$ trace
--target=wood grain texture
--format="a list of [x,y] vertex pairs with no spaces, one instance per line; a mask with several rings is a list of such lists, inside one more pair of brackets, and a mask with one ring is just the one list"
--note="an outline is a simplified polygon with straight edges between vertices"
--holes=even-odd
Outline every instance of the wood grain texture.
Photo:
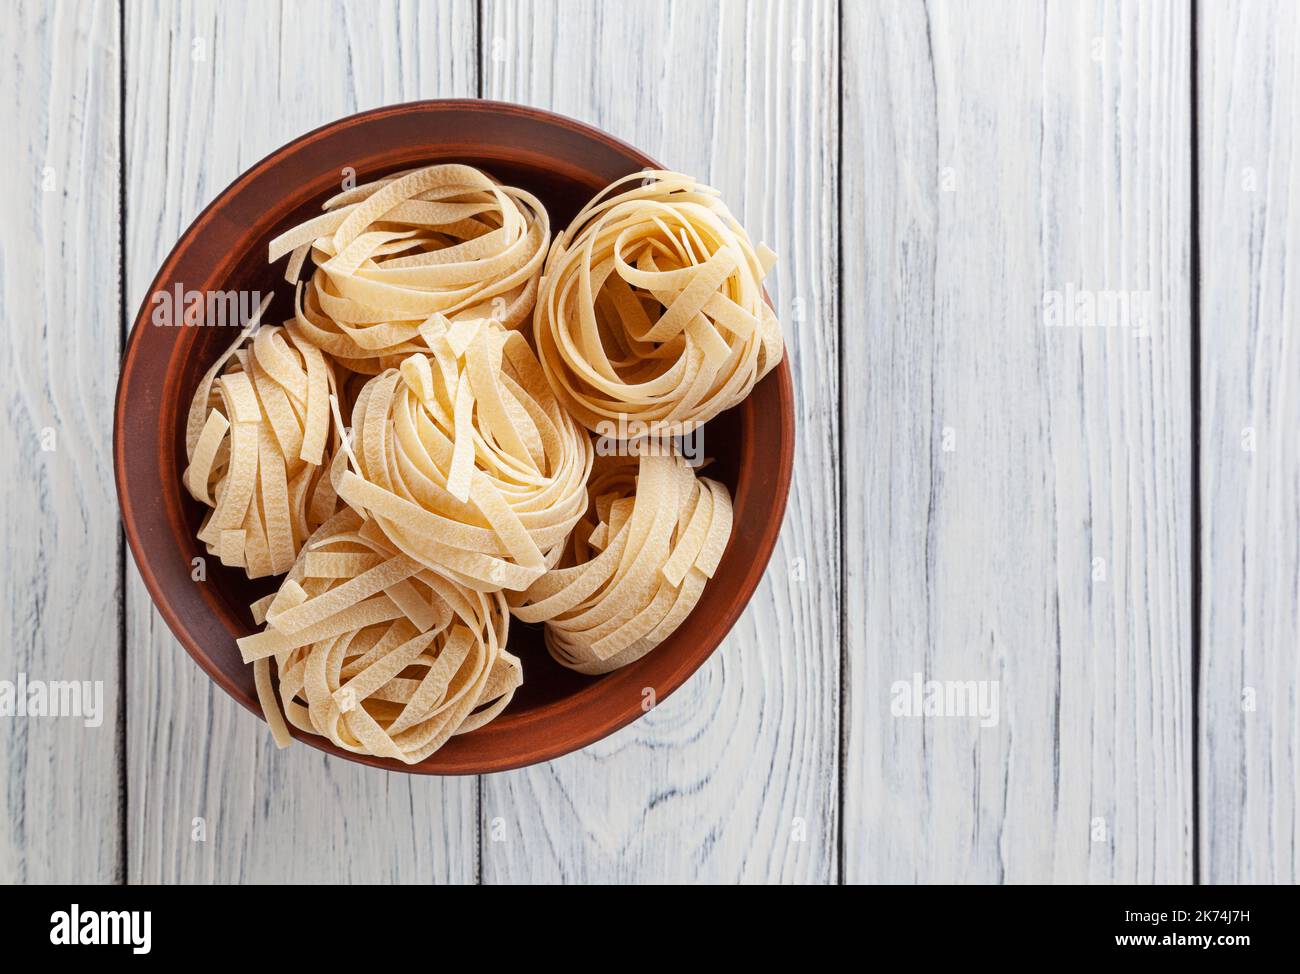
[[102,725],[93,728],[75,717],[0,717],[0,883],[113,882],[121,879],[118,711],[121,577],[110,442],[118,342],[118,21],[115,3],[21,3],[7,10],[0,50],[0,125],[10,141],[0,160],[0,311],[5,333],[0,349],[0,447],[7,465],[0,492],[3,556],[0,614],[6,628],[0,646],[0,680],[102,682]]
[[[1200,2],[1195,26],[1184,3],[1011,2],[975,9],[956,2],[497,2],[471,0],[384,3],[63,1],[17,5],[0,40],[0,113],[11,136],[0,203],[0,445],[21,473],[0,486],[4,557],[0,678],[103,680],[104,724],[0,718],[0,882],[536,881],[1185,882],[1192,878],[1192,803],[1199,800],[1202,882],[1298,882],[1300,563],[1294,287],[1300,232],[1299,13],[1281,0]],[[594,123],[720,188],[750,229],[782,255],[771,287],[785,325],[799,399],[796,481],[779,550],[751,607],[711,663],[670,700],[612,739],[552,764],[483,781],[435,782],[365,770],[301,747],[277,753],[262,724],[218,692],[171,638],[119,544],[109,436],[120,333],[118,173],[126,165],[126,314],[132,318],[164,254],[203,205],[263,154],[309,128],[376,104],[480,92],[484,95],[548,107]],[[892,683],[930,678],[998,681],[999,722],[892,716]],[[1122,295],[1149,304],[1148,327],[1046,327],[1043,296],[1084,292],[1103,303]],[[1191,615],[1192,433],[1201,443],[1201,614]],[[1190,242],[1199,233],[1201,347],[1191,347]],[[1190,128],[1192,27],[1198,36],[1199,133]],[[1191,140],[1199,149],[1200,228],[1191,227]],[[1191,700],[1193,626],[1201,627],[1201,701]],[[1194,431],[1191,355],[1200,355],[1200,424]]]
[[785,327],[798,398],[794,487],[777,551],[747,612],[711,660],[690,682],[640,721],[602,743],[544,766],[483,779],[483,882],[614,881],[832,881],[836,849],[838,560],[834,265],[837,233],[834,221],[837,64],[836,12],[831,3],[566,2],[483,4],[483,95],[545,107],[591,122],[638,146],[665,165],[694,174],[719,188],[754,237],[768,242],[781,256],[771,289]]
[[[129,875],[132,882],[473,882],[477,845],[474,779],[429,779],[388,774],[333,759],[302,745],[277,752],[265,726],[218,690],[180,648],[155,611],[132,565],[128,599]],[[132,317],[164,255],[202,207],[253,162],[296,135],[336,118],[370,107],[425,97],[474,95],[476,84],[474,4],[466,2],[341,5],[318,3],[128,3],[126,11],[128,304]],[[206,841],[194,841],[196,819],[203,819]]]
[[1296,341],[1296,253],[1300,246],[1300,97],[1300,23],[1294,3],[1200,3],[1198,57],[1201,286],[1201,698],[1201,878],[1204,882],[1293,884],[1300,881],[1297,817],[1300,813],[1300,621],[1297,616],[1300,563],[1300,441],[1295,433],[1300,422],[1300,345]]
[[[1192,854],[1190,552],[1189,22],[1185,3],[1005,3],[973,13],[965,3],[887,3],[844,6],[843,285],[847,740],[844,801],[845,879],[854,882],[1188,882]],[[894,683],[922,680],[994,682],[999,692],[998,721],[988,728],[972,717],[906,716]],[[1150,302],[1145,329],[1134,309],[1126,327],[1048,327],[1048,295],[1085,289],[1101,304],[1123,295]]]

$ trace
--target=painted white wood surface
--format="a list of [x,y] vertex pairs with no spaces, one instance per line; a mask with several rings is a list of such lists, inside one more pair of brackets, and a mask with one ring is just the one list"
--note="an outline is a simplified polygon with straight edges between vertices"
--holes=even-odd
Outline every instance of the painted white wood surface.
[[110,446],[113,396],[119,345],[118,216],[118,17],[115,3],[68,2],[51,9],[37,2],[6,7],[0,53],[1,118],[9,141],[0,161],[0,317],[5,331],[0,351],[0,452],[7,459],[0,491],[3,567],[0,571],[0,680],[102,681],[103,723],[95,729],[74,718],[0,718],[0,882],[110,882],[122,879],[118,716],[121,576]]
[[[656,881],[1187,881],[1192,878],[1193,744],[1200,746],[1200,879],[1215,882],[1297,881],[1297,477],[1294,310],[1297,12],[1289,3],[1199,3],[1199,133],[1191,131],[1191,26],[1183,3],[916,3],[495,2],[125,4],[124,50],[117,3],[61,0],[17,7],[0,39],[0,112],[15,140],[0,162],[10,192],[0,197],[1,445],[26,474],[5,479],[1,676],[103,680],[107,715],[98,731],[65,721],[0,721],[0,881]],[[613,739],[551,765],[485,780],[434,782],[367,771],[301,748],[276,753],[260,723],[213,689],[159,621],[129,561],[121,579],[109,442],[119,323],[119,159],[126,167],[126,315],[133,316],[157,264],[197,211],[249,164],[303,130],[374,104],[474,92],[549,107],[595,123],[722,188],[748,225],[782,254],[774,282],[800,394],[796,480],[778,553],[753,604],[713,662],[667,703]],[[1202,612],[1191,618],[1191,139],[1200,158]],[[889,684],[918,672],[937,679],[1000,680],[999,724],[891,717]],[[1043,294],[1068,287],[1152,295],[1149,331],[1044,327]],[[1201,625],[1199,741],[1193,741],[1192,625]],[[127,693],[125,779],[117,698]],[[118,667],[120,618],[125,624],[125,688]],[[839,631],[842,517],[845,631]],[[192,842],[193,818],[206,819],[207,842]]]
[[1300,271],[1300,70],[1298,10],[1293,3],[1203,3],[1199,5],[1198,61],[1201,285],[1202,657],[1200,736],[1201,875],[1203,882],[1294,884],[1300,880],[1297,816],[1300,812],[1300,622],[1297,618],[1300,560],[1300,347],[1296,340],[1296,278]]
[[[154,610],[132,562],[128,606],[129,812],[127,842],[131,882],[339,882],[473,882],[477,846],[474,780],[395,775],[336,760],[304,746],[277,752],[263,723],[234,703],[191,661]],[[476,87],[474,6],[467,0],[454,4],[197,3],[128,3],[126,13],[127,150],[127,301],[132,317],[164,256],[199,211],[248,166],[297,135],[341,116],[374,106],[425,97],[473,95]],[[206,842],[194,842],[194,818],[205,819]]]
[[799,399],[797,466],[784,529],[763,583],[742,618],[710,662],[678,692],[637,723],[596,746],[541,767],[483,778],[483,816],[499,828],[485,830],[482,854],[483,882],[614,881],[829,881],[834,879],[838,712],[837,392],[834,275],[836,252],[834,159],[837,76],[836,10],[832,4],[565,2],[484,4],[484,96],[533,104],[589,121],[638,146],[665,165],[690,173],[720,189],[753,236],[767,241],[782,256],[771,289],[786,331]]
[[[1186,3],[981,4],[845,3],[842,201],[844,390],[847,745],[844,775],[844,878],[851,882],[1186,882],[1192,877],[1190,538],[1189,25]],[[1044,294],[1072,287],[1100,292],[1150,292],[1153,307],[1145,336],[1135,328],[1045,327]],[[893,684],[914,677],[942,681],[996,681],[999,721],[985,728],[976,717],[895,715]]]

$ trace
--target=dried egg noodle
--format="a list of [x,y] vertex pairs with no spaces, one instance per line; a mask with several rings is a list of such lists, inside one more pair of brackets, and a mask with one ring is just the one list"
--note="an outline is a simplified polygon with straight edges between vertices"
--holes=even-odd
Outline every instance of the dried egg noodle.
[[570,532],[587,507],[586,484],[594,454],[589,436],[557,403],[524,336],[490,321],[464,320],[451,325],[437,317],[422,326],[422,336],[431,352],[405,357],[399,369],[387,370],[369,381],[358,396],[352,412],[350,467],[338,481],[338,493],[349,505],[375,521],[395,547],[424,566],[470,588],[483,592],[526,588],[558,560]]
[[257,327],[256,320],[204,376],[192,401],[187,426],[187,466],[181,479],[194,498],[210,508],[196,536],[223,564],[243,568],[251,579],[288,571],[306,538],[335,512],[338,499],[325,467],[336,457],[337,438],[331,432],[329,400],[336,392],[335,370],[316,346],[298,342],[281,327]]
[[454,321],[492,317],[510,329],[525,323],[533,306],[550,233],[546,210],[534,196],[520,189],[502,186],[472,166],[450,164],[430,166],[386,177],[338,194],[324,204],[325,213],[277,237],[269,246],[270,262],[291,253],[286,278],[296,284],[308,253],[317,266],[305,288],[299,286],[294,319],[286,326],[354,372],[375,374],[393,366],[409,352],[426,351],[419,326],[436,313]]
[[[343,749],[414,764],[428,757],[454,735],[485,725],[506,707],[523,678],[519,660],[505,649],[509,618],[503,595],[472,592],[426,569],[390,547],[373,523],[345,508],[319,529],[308,542],[276,595],[253,604],[254,618],[267,621],[264,631],[237,641],[245,662],[253,662],[257,695],[278,746],[290,743],[287,724],[324,737]],[[278,699],[270,676],[273,659],[278,677]]]
[[[237,640],[277,746],[288,746],[291,728],[325,738],[344,750],[414,764],[502,713],[523,681],[520,660],[506,649],[510,615],[545,624],[545,645],[561,665],[594,676],[634,662],[668,637],[697,605],[731,538],[733,515],[729,490],[640,435],[686,432],[742,400],[783,355],[780,327],[761,287],[776,258],[764,246],[755,247],[713,190],[675,172],[640,172],[599,193],[552,244],[546,210],[535,197],[465,165],[442,164],[396,173],[333,196],[320,214],[272,240],[268,259],[288,258],[285,278],[296,286],[293,315],[280,327],[260,326],[268,303],[203,377],[187,417],[184,486],[208,511],[197,535],[209,552],[251,576],[284,575],[279,590],[250,607],[260,631]],[[609,437],[611,428],[632,455],[596,458],[589,429]]]
[[635,420],[685,432],[745,399],[756,382],[780,362],[783,350],[779,323],[763,296],[762,282],[776,258],[765,246],[755,247],[713,189],[676,172],[646,171],[616,181],[587,205],[550,247],[534,317],[534,335],[541,363],[561,402],[584,426],[602,433],[604,423]]
[[564,666],[586,674],[603,674],[639,659],[670,635],[693,609],[723,555],[732,530],[732,502],[726,486],[708,478],[697,478],[691,467],[677,454],[596,458],[589,489],[592,512],[578,523],[560,567],[546,574],[521,595],[508,596],[515,616],[524,622],[546,622],[545,639],[552,656]]

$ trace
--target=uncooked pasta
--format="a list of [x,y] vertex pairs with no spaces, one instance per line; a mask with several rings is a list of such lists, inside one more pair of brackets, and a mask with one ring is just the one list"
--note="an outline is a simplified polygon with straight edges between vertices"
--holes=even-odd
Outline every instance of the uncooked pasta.
[[450,326],[437,318],[423,327],[430,354],[415,354],[366,383],[353,409],[350,467],[338,483],[341,497],[375,521],[396,547],[429,568],[480,592],[525,588],[552,565],[586,505],[585,487],[594,452],[589,437],[557,403],[523,335],[490,322],[460,322]]
[[[456,735],[483,726],[505,708],[522,679],[520,661],[506,649],[509,618],[503,595],[472,592],[426,569],[390,547],[380,532],[354,512],[346,509],[317,529],[275,596],[255,604],[255,614],[266,621],[263,632],[238,640],[243,659],[254,664],[258,697],[278,745],[289,744],[288,725],[324,737],[343,749],[415,764]],[[279,692],[271,685],[271,662],[275,664]]]
[[719,563],[732,531],[732,503],[724,484],[699,476],[678,454],[598,457],[589,488],[591,512],[577,525],[562,565],[540,579],[521,595],[509,596],[516,616],[524,622],[546,622],[546,645],[555,659],[567,667],[588,674],[604,673],[635,661],[668,637],[692,610]]
[[394,365],[405,355],[423,349],[420,326],[436,313],[451,321],[493,319],[510,329],[525,324],[534,305],[540,272],[550,237],[546,210],[531,193],[499,184],[472,166],[446,164],[426,167],[375,180],[336,195],[324,204],[326,212],[278,236],[268,247],[271,262],[290,254],[286,278],[297,283],[307,256],[311,255],[316,269],[297,297],[295,315],[285,326],[353,371],[372,375]]
[[612,184],[587,205],[550,247],[534,319],[534,333],[541,363],[561,402],[585,427],[609,435],[632,420],[642,426],[687,432],[744,399],[757,381],[779,363],[783,349],[779,322],[764,298],[762,283],[776,258],[765,246],[756,248],[713,189],[675,172],[656,171],[630,175]]
[[223,564],[242,568],[252,578],[287,572],[307,536],[334,513],[338,502],[326,466],[332,461],[337,440],[331,430],[329,398],[337,392],[333,367],[316,346],[295,341],[285,329],[253,324],[204,376],[190,406],[186,443],[188,464],[181,478],[194,499],[210,508],[196,536]]
[[187,419],[184,487],[208,510],[197,535],[208,551],[249,576],[283,575],[277,590],[249,607],[259,631],[236,640],[275,741],[286,747],[293,728],[351,752],[413,764],[503,713],[523,679],[523,663],[507,647],[510,616],[544,626],[545,646],[560,665],[593,676],[630,664],[663,643],[691,613],[717,570],[732,534],[732,495],[721,482],[698,473],[669,442],[743,400],[782,356],[781,330],[762,290],[775,256],[752,242],[713,190],[681,174],[658,171],[626,176],[597,196],[551,244],[547,213],[539,200],[468,165],[439,164],[388,175],[334,195],[319,215],[281,234],[268,246],[271,261],[287,257],[286,277],[296,288],[292,312],[280,326],[262,325],[260,314],[205,374]]

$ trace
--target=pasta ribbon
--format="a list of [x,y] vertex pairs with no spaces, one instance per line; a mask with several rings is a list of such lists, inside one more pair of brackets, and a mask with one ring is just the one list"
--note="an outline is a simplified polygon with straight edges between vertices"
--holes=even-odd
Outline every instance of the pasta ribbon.
[[258,327],[260,316],[217,361],[200,383],[190,407],[186,442],[188,464],[181,479],[193,498],[210,508],[196,536],[225,565],[243,568],[251,579],[288,571],[307,537],[333,514],[339,504],[327,468],[335,459],[338,440],[331,430],[329,399],[338,391],[333,367],[316,346],[295,340],[283,327]]
[[[734,511],[727,487],[697,473],[669,443],[743,400],[784,354],[780,326],[762,291],[776,256],[752,242],[713,189],[672,171],[646,171],[618,180],[593,199],[552,243],[547,212],[536,197],[464,164],[438,164],[399,172],[341,192],[320,213],[275,238],[267,251],[271,263],[287,256],[286,279],[296,286],[293,314],[278,328],[260,324],[268,302],[204,376],[187,413],[185,487],[207,510],[197,536],[210,554],[252,576],[283,575],[279,590],[249,606],[259,631],[236,641],[277,746],[288,746],[293,727],[351,751],[416,765],[457,735],[481,727],[507,708],[523,678],[521,661],[506,649],[510,617],[543,625],[548,652],[564,667],[595,676],[634,662],[669,637],[696,607],[731,538]],[[589,430],[620,443],[619,455],[596,457]]]
[[[278,747],[290,744],[288,725],[326,738],[342,749],[416,764],[455,736],[484,725],[505,709],[522,680],[521,662],[505,649],[510,618],[503,595],[472,592],[432,572],[392,548],[374,525],[345,508],[315,531],[275,596],[254,604],[254,613],[267,621],[263,632],[237,640],[245,662],[252,662],[259,701]],[[272,661],[278,680],[278,694],[272,683]]]
[[376,375],[412,352],[426,351],[419,326],[437,314],[451,321],[493,318],[508,328],[524,326],[535,303],[540,273],[550,239],[548,215],[536,197],[520,189],[502,186],[471,165],[443,164],[406,171],[340,193],[324,204],[325,213],[281,234],[268,245],[270,262],[290,254],[286,278],[296,284],[309,253],[316,267],[305,287],[299,284],[293,319],[286,323],[295,336],[311,342],[353,372]]
[[732,529],[732,503],[727,487],[709,478],[700,478],[677,452],[660,455],[597,457],[589,486],[590,505],[587,515],[578,523],[560,564],[521,594],[508,595],[515,616],[525,622],[545,622],[545,642],[553,658],[566,667],[590,675],[606,673],[639,659],[669,636],[694,608],[725,551]]
[[594,456],[589,435],[558,405],[524,336],[492,321],[463,320],[453,324],[437,316],[423,326],[422,335],[431,352],[414,354],[367,382],[353,405],[349,467],[338,480],[338,493],[352,507],[373,520],[394,546],[423,566],[469,588],[484,592],[525,589],[558,560],[565,542],[586,507],[586,483]]
[[779,322],[764,298],[762,284],[776,257],[764,246],[755,247],[714,190],[683,174],[648,170],[616,181],[589,203],[550,247],[534,316],[534,335],[541,364],[560,401],[585,427],[604,434],[623,419],[659,425],[683,434],[744,399],[757,381],[778,364],[784,351]]

